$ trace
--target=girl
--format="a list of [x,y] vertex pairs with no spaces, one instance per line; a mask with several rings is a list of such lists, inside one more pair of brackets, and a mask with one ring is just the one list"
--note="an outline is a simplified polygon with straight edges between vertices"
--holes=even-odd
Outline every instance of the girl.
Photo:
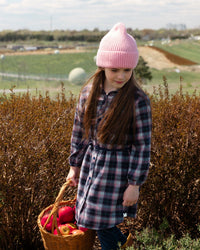
[[150,159],[151,131],[151,110],[149,98],[139,87],[136,82],[134,77],[133,70],[137,64],[139,56],[136,43],[133,37],[128,34],[123,23],[117,23],[101,40],[97,55],[96,62],[98,69],[82,90],[76,110],[71,142],[70,169],[66,180],[71,179],[73,185],[78,185],[76,208],[76,219],[79,226],[91,229],[96,230],[103,250],[118,249],[119,242],[123,247],[131,245],[132,238],[130,234],[125,236],[116,225],[120,224],[123,220],[124,213],[131,218],[136,216],[137,201],[139,196],[139,187],[143,184],[147,177]]

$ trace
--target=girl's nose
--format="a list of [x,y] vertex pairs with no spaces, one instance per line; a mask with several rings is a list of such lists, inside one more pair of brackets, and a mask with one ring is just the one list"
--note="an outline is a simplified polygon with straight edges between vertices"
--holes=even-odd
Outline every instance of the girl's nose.
[[125,75],[124,72],[119,72],[118,77],[118,79],[124,79]]

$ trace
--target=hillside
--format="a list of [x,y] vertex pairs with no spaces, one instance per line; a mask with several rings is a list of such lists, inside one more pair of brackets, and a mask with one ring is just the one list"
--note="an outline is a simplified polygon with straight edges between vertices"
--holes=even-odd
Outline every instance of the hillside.
[[176,56],[173,54],[160,49],[156,47],[150,47],[146,46],[144,47],[139,47],[139,52],[140,54],[144,59],[147,63],[149,67],[154,68],[159,70],[173,68],[181,70],[190,71],[200,72],[200,66],[193,62],[180,57]]

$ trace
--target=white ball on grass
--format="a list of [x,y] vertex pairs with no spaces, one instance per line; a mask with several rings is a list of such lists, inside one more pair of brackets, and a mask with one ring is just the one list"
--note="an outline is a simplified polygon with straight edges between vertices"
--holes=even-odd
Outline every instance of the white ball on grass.
[[68,79],[71,83],[78,84],[83,84],[85,82],[86,78],[86,73],[84,69],[79,67],[77,67],[70,71]]

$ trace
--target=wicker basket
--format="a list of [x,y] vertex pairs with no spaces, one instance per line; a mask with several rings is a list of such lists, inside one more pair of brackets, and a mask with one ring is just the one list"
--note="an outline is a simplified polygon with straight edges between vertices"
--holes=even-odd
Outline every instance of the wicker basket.
[[[89,250],[93,249],[93,246],[95,238],[95,231],[91,230],[88,229],[87,231],[82,234],[72,235],[68,235],[64,236],[60,234],[57,223],[57,213],[59,208],[65,206],[74,206],[75,204],[75,198],[74,200],[62,201],[64,193],[65,190],[68,185],[69,187],[69,181],[67,181],[67,182],[63,184],[57,197],[55,203],[46,208],[40,213],[38,217],[37,222],[41,235],[43,241],[44,247],[47,250]],[[52,215],[53,215],[52,232],[52,233],[49,232],[45,230],[45,225],[49,222]],[[49,216],[44,226],[44,228],[41,224],[41,219],[47,212],[50,212]],[[54,235],[53,232],[56,227],[58,234],[59,235]]]

